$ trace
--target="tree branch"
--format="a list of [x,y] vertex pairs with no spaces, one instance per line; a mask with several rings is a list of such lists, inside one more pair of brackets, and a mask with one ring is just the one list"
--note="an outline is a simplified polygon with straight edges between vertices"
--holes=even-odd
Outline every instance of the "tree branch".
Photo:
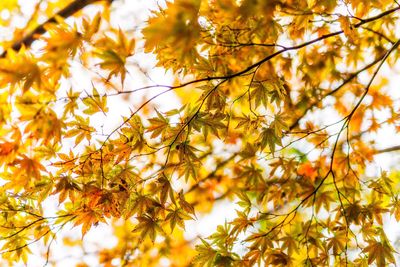
[[397,146],[394,146],[378,150],[377,150],[375,154],[379,154],[383,153],[392,152],[400,150],[400,145],[395,145]]

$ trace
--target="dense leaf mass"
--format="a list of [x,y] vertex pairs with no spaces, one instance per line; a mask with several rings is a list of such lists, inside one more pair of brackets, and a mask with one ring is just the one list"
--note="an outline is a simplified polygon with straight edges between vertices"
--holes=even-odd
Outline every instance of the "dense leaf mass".
[[[395,141],[400,128],[397,80],[400,2],[389,0],[192,0],[158,1],[144,7],[146,1],[101,0],[1,0],[0,5],[1,56],[0,62],[0,229],[2,265],[14,266],[19,262],[32,266],[62,264],[64,258],[70,257],[67,250],[57,255],[53,246],[73,247],[81,252],[76,261],[77,266],[247,266],[386,266],[396,263],[398,238],[388,226],[400,221],[400,173],[393,167],[397,159],[382,167],[377,159],[383,155],[395,155],[400,148]],[[104,237],[118,242],[100,242],[95,250],[87,250],[86,238],[97,226],[110,229],[114,237]],[[193,225],[202,226],[204,218],[226,218],[224,223],[208,230],[210,235],[199,234]],[[153,81],[162,72],[174,82],[160,83]],[[129,4],[136,6],[126,17],[120,16]]]

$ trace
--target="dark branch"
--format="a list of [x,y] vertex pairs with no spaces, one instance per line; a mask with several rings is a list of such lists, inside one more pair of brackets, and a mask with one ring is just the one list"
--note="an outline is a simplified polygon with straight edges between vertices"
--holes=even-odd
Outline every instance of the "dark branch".
[[377,150],[375,154],[379,154],[384,153],[392,152],[400,150],[400,145],[396,145],[398,146],[389,147],[384,149]]

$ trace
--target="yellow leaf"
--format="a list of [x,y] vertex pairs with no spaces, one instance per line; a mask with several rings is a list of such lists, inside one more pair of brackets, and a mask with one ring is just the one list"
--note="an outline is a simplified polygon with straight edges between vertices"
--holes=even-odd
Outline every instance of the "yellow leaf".
[[352,24],[351,23],[349,17],[345,16],[340,16],[339,18],[339,22],[344,33],[348,39],[352,42],[356,41],[357,37],[356,34],[356,30]]

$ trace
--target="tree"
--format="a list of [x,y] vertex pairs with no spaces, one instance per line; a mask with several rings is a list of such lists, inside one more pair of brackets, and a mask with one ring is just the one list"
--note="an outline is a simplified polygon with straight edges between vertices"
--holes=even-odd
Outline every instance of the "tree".
[[[382,169],[375,158],[384,153],[395,154],[400,148],[394,140],[383,140],[382,134],[390,132],[394,137],[400,129],[398,95],[392,81],[399,78],[395,70],[399,55],[398,19],[400,4],[396,1],[270,0],[180,0],[155,4],[144,25],[134,23],[134,14],[118,26],[114,21],[129,1],[69,0],[47,0],[27,1],[8,0],[0,2],[0,25],[7,36],[0,43],[3,50],[0,60],[0,163],[1,167],[0,216],[1,253],[4,263],[10,265],[22,262],[31,266],[32,250],[39,247],[43,265],[59,264],[60,256],[52,251],[57,239],[66,247],[76,247],[86,254],[85,235],[100,225],[108,225],[117,240],[115,246],[98,248],[93,254],[102,266],[260,266],[359,266],[396,264],[395,238],[387,226],[400,218],[400,175],[396,167]],[[212,231],[211,236],[185,237],[187,221],[213,215],[212,208],[227,202],[235,203],[236,215]],[[161,68],[174,77],[172,84],[158,84],[151,80],[156,67]],[[81,230],[81,237],[67,236],[75,227]],[[156,56],[156,66],[147,67],[152,57]],[[129,112],[123,113],[121,106],[128,106]],[[78,266],[86,266],[83,259]]]

